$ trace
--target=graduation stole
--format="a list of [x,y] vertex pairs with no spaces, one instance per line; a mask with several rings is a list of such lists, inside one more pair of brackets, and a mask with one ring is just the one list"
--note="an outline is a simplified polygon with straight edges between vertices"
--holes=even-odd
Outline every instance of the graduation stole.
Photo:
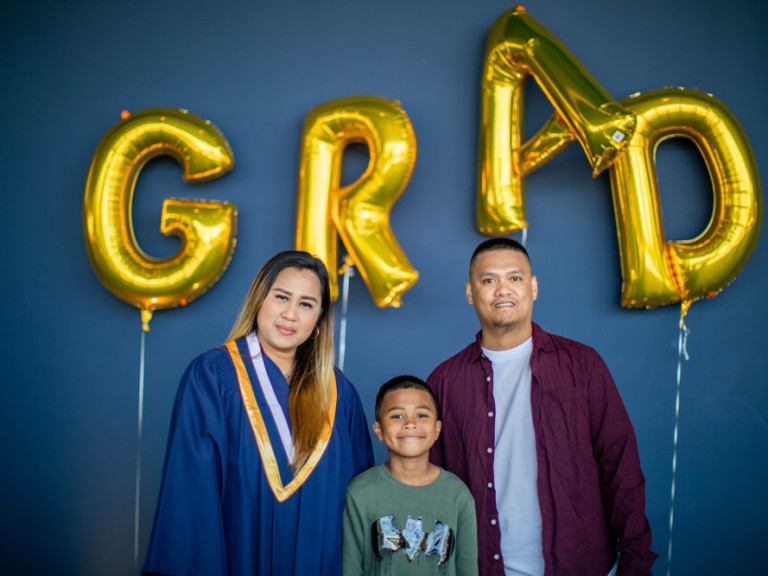
[[[243,403],[251,425],[267,480],[276,499],[281,503],[286,500],[303,485],[315,468],[327,447],[335,420],[337,390],[335,376],[330,392],[330,401],[329,416],[316,446],[306,461],[287,485],[283,484],[281,469],[286,470],[285,466],[279,466],[271,437],[264,416],[263,411],[276,429],[286,455],[288,467],[293,456],[293,448],[284,413],[276,398],[265,367],[258,341],[253,334],[253,339],[249,338],[226,342],[225,346],[231,357],[238,380]],[[253,363],[247,368],[243,358],[252,358]],[[257,385],[258,399],[252,382],[255,378]],[[240,350],[238,342],[245,350]],[[285,473],[290,476],[290,468]],[[254,371],[253,380],[250,373]]]

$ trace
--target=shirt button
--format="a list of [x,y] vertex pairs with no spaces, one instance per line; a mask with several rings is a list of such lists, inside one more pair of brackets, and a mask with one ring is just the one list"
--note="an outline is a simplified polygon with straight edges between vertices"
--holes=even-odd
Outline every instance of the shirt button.
[[500,556],[497,554],[494,555],[494,560],[499,560]]
[[489,413],[488,411],[488,416],[491,417],[493,417],[494,414],[491,410]]
[[491,454],[493,452],[493,448],[489,447],[488,449],[487,447],[487,453]]
[[490,482],[487,484],[488,488],[493,488],[493,483]]
[[490,382],[491,381],[491,377],[489,376],[487,376],[486,379],[487,382]]
[[497,521],[494,519],[492,519],[490,523],[492,524],[490,525],[496,525]]

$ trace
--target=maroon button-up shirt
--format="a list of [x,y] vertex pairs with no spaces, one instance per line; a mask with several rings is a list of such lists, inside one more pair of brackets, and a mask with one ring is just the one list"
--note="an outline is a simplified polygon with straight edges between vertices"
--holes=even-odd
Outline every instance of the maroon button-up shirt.
[[[542,518],[542,544],[546,576],[607,575],[619,555],[618,575],[649,575],[656,555],[651,550],[651,532],[645,513],[645,480],[641,470],[633,428],[607,366],[595,350],[578,342],[550,334],[533,323],[531,406],[536,444],[538,497]],[[478,525],[479,568],[481,576],[504,576],[493,467],[495,446],[495,418],[505,418],[504,414],[496,415],[493,394],[493,373],[491,363],[482,352],[480,332],[476,341],[437,367],[427,381],[442,406],[442,432],[431,452],[431,461],[460,476],[475,496]]]

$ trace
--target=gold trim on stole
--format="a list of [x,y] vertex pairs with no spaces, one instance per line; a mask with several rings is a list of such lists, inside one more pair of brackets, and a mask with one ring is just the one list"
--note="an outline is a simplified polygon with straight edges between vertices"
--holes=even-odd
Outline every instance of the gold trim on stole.
[[330,392],[330,402],[329,419],[327,420],[317,444],[307,460],[288,485],[283,486],[271,441],[253,391],[253,388],[242,357],[235,341],[229,341],[225,345],[232,359],[238,379],[241,395],[254,435],[266,477],[276,499],[281,503],[286,500],[303,485],[318,463],[326,449],[333,429],[336,409],[337,389],[335,377]]

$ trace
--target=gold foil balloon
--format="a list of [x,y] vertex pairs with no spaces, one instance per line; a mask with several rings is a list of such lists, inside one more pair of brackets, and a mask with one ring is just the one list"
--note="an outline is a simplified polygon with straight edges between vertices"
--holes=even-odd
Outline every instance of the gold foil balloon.
[[215,283],[228,265],[235,247],[236,225],[236,209],[231,203],[196,200],[166,199],[162,209],[160,228],[163,234],[180,236],[182,243],[180,250],[170,258],[156,259],[143,252],[136,241],[132,218],[132,201],[135,185],[142,168],[152,158],[163,154],[174,158],[184,167],[184,181],[203,181],[216,178],[231,169],[234,161],[227,141],[211,123],[177,109],[154,108],[127,115],[104,136],[93,157],[85,189],[83,210],[85,242],[91,264],[100,281],[117,297],[141,309],[143,326],[146,331],[153,311],[187,304],[202,294]]
[[[296,248],[311,252],[324,261],[329,270],[333,299],[338,296],[337,232],[341,238],[352,260],[359,270],[376,305],[399,307],[401,294],[417,281],[418,273],[410,264],[392,232],[389,221],[390,209],[408,183],[416,158],[415,136],[409,119],[398,103],[374,96],[358,96],[329,101],[311,110],[305,119],[301,148]],[[353,141],[367,144],[370,159],[368,167],[360,178],[352,184],[341,187],[341,168],[344,148]]]
[[[635,121],[633,114],[614,100],[558,39],[542,26],[520,5],[500,17],[490,29],[486,47],[481,85],[481,114],[479,148],[479,177],[476,214],[478,230],[487,235],[501,235],[526,227],[523,192],[523,177],[549,160],[574,138],[581,144],[596,175],[609,166],[623,150],[632,135]],[[528,75],[533,77],[555,109],[555,115],[530,142],[523,144],[523,88]]]
[[[625,99],[622,103],[637,115],[637,129],[626,152],[611,168],[610,174],[623,276],[622,305],[630,308],[653,307],[682,301],[684,313],[692,301],[716,295],[735,278],[749,258],[758,240],[762,216],[762,197],[755,159],[747,138],[738,122],[724,104],[714,97],[697,91],[671,88],[642,93]],[[666,138],[687,137],[696,145],[709,171],[713,193],[712,217],[705,230],[694,239],[667,242],[663,230],[655,162],[656,149]]]

